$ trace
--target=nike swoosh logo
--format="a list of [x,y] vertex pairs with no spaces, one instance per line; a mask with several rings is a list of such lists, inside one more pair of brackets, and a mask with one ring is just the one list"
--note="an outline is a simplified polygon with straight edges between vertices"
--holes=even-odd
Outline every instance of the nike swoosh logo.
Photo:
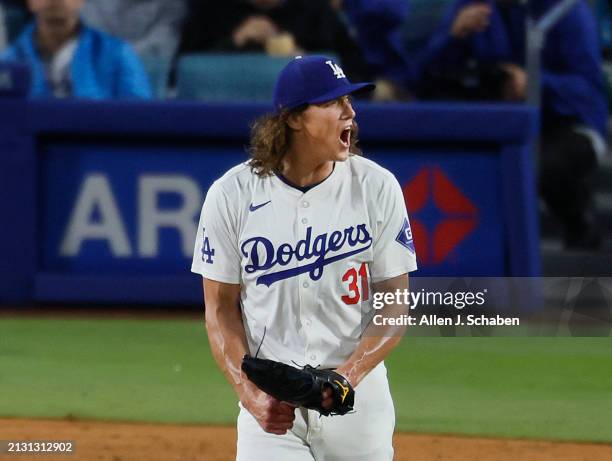
[[253,212],[262,207],[266,205],[272,201],[270,200],[267,202],[263,203],[259,205],[253,205],[251,202],[249,209],[252,213]]

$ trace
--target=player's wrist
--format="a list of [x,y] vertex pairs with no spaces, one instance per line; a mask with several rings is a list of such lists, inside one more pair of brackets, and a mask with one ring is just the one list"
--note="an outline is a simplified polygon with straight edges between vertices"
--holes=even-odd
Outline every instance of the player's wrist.
[[256,396],[262,392],[250,381],[248,379],[244,374],[243,379],[241,383],[238,384],[236,391],[241,402],[249,401],[256,397]]
[[357,383],[357,378],[356,374],[354,370],[354,365],[350,364],[344,364],[336,369],[335,371],[342,376],[354,387]]
[[246,384],[241,384],[236,387],[236,392],[238,396],[239,401],[244,408],[250,412],[253,413],[252,403],[254,399],[253,392]]

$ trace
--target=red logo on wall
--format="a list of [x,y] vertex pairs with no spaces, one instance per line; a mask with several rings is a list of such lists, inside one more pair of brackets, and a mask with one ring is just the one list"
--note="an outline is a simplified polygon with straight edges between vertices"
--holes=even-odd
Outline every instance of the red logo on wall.
[[448,177],[440,167],[423,167],[412,180],[404,185],[403,190],[406,206],[409,213],[418,260],[424,265],[437,265],[446,260],[451,252],[474,231],[478,224],[478,209]]

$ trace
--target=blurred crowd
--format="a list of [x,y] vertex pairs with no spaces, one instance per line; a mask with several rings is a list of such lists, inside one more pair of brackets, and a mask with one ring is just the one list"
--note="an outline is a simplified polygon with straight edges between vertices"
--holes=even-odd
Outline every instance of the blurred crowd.
[[[205,87],[214,76],[226,86],[238,79],[251,82],[260,78],[274,79],[254,65],[271,68],[301,54],[326,54],[336,58],[352,81],[374,80],[377,84],[373,100],[454,100],[524,102],[528,91],[526,64],[526,17],[539,18],[560,0],[163,0],[0,0],[0,59],[26,62],[31,68],[33,97],[133,98],[178,97],[207,94],[187,89],[189,85]],[[594,218],[591,177],[606,152],[609,85],[606,81],[602,56],[609,56],[612,43],[612,21],[608,0],[581,0],[550,30],[543,46],[541,62],[541,91],[540,190],[550,210],[563,222],[566,247],[597,248],[601,239]],[[250,56],[249,67],[228,67],[222,62],[233,62],[229,56]]]

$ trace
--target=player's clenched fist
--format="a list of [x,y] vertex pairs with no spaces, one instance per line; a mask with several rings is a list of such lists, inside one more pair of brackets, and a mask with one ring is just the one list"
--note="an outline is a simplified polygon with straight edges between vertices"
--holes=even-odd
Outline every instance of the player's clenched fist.
[[269,395],[250,385],[247,385],[240,398],[242,404],[258,422],[264,431],[273,434],[282,435],[292,428],[295,417],[295,407],[280,401]]
[[462,8],[458,13],[453,23],[451,31],[451,35],[456,38],[464,38],[484,30],[488,27],[491,13],[491,7],[485,3],[472,3]]

